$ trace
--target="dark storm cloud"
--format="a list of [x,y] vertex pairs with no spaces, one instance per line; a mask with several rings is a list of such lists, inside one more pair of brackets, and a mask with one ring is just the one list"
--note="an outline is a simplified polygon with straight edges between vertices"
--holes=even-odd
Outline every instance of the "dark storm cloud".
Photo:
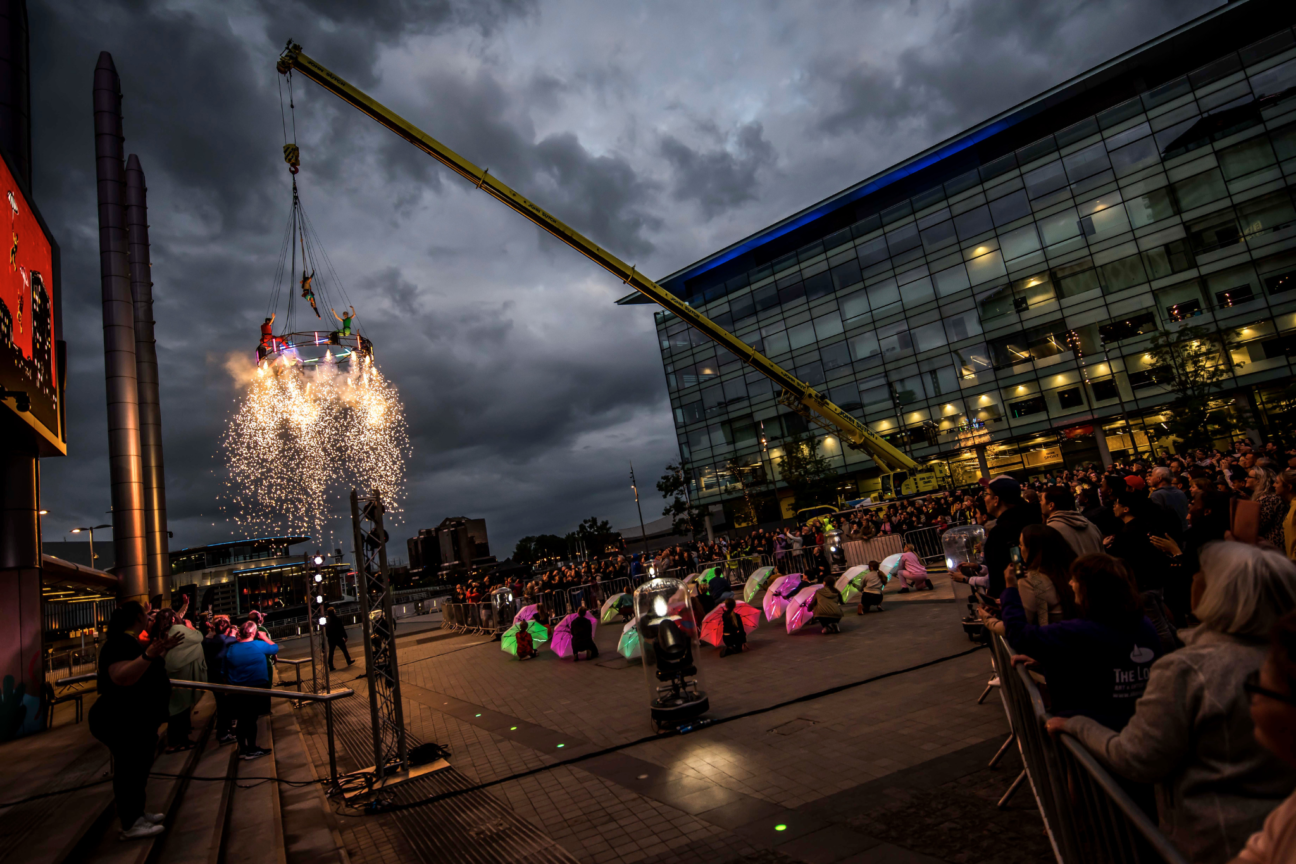
[[708,218],[757,197],[757,171],[775,163],[776,154],[772,145],[765,139],[762,125],[758,121],[741,125],[734,133],[732,148],[721,145],[705,150],[690,147],[672,135],[662,136],[661,151],[674,170],[672,193],[676,200],[692,200],[698,203],[704,216]]
[[[745,5],[683,4],[672,10],[500,1],[232,0],[223,4],[30,0],[36,198],[62,247],[65,336],[69,343],[69,456],[42,463],[47,537],[107,515],[108,495],[90,80],[99,50],[111,50],[123,79],[127,152],[138,153],[148,176],[170,519],[177,547],[230,539],[218,509],[219,441],[237,392],[225,364],[232,352],[249,355],[270,294],[289,204],[275,58],[289,36],[312,55],[644,272],[666,273],[1202,11],[1206,4],[900,3],[766,9],[754,17]],[[589,514],[624,525],[637,521],[627,482],[631,457],[645,491],[677,451],[658,350],[647,310],[612,306],[625,287],[309,81],[294,85],[303,200],[407,408],[414,443],[404,524],[417,529],[461,513],[488,517],[495,553],[506,556],[520,534],[568,530]],[[932,30],[929,42],[891,51],[920,26]],[[661,507],[648,492],[643,516],[656,519]],[[864,51],[853,34],[870,37],[882,47]]]
[[818,56],[811,64],[812,74],[835,90],[835,104],[818,121],[817,128],[832,135],[849,134],[880,125],[909,124],[920,131],[948,134],[977,123],[1159,33],[1174,19],[1185,20],[1219,4],[1206,0],[1163,0],[1136,4],[1107,0],[1075,4],[1023,1],[950,5],[943,8],[914,4],[910,14],[936,13],[935,35],[924,44],[907,48],[887,64],[852,56]]
[[[655,187],[620,156],[591,153],[572,132],[564,132],[538,138],[530,120],[519,111],[519,94],[509,92],[495,75],[484,69],[469,77],[458,76],[448,70],[440,70],[421,79],[418,94],[431,94],[398,107],[409,118],[432,118],[436,123],[430,134],[534,201],[544,201],[543,206],[596,241],[629,254],[648,255],[654,248],[647,235],[660,224],[660,218],[645,209]],[[382,174],[392,184],[413,183],[422,189],[439,190],[444,182],[463,184],[434,161],[402,140],[384,132],[378,144]],[[541,75],[526,84],[527,95],[538,90],[541,105],[563,87],[556,79]],[[371,123],[358,116],[341,118],[332,130],[344,136],[352,123]]]

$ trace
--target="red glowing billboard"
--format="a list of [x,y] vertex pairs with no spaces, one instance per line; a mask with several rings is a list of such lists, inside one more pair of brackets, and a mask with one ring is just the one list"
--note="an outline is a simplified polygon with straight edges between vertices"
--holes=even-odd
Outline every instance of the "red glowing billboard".
[[45,224],[20,187],[7,158],[0,161],[0,269],[0,387],[6,392],[2,410],[12,411],[40,436],[43,451],[65,453],[62,417],[62,396],[56,346],[57,248]]

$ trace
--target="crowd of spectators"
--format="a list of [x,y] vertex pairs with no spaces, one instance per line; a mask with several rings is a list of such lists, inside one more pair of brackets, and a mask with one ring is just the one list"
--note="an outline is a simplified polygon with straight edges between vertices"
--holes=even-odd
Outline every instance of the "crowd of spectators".
[[[1117,462],[1112,468],[1065,471],[1025,482],[998,476],[964,498],[987,533],[981,560],[961,565],[950,577],[969,583],[978,591],[980,620],[1007,640],[1015,662],[1033,670],[1051,714],[1050,733],[1073,735],[1124,783],[1151,788],[1161,831],[1192,862],[1275,862],[1296,860],[1296,662],[1296,451],[1246,441],[1229,450]],[[1243,501],[1254,516],[1240,541]]]
[[[228,616],[190,612],[188,595],[178,593],[169,604],[159,595],[150,603],[126,602],[113,613],[99,654],[97,678],[98,698],[90,710],[89,721],[92,734],[110,748],[114,762],[113,789],[124,840],[152,837],[164,831],[165,814],[146,812],[146,789],[162,723],[167,723],[166,752],[175,753],[193,749],[191,717],[201,693],[196,690],[171,686],[173,680],[219,683],[268,690],[272,677],[271,659],[279,649],[266,631],[262,615],[255,610],[235,625]],[[216,733],[221,743],[237,742],[240,759],[253,760],[269,753],[257,745],[258,718],[270,711],[268,695],[214,693],[217,718]]]

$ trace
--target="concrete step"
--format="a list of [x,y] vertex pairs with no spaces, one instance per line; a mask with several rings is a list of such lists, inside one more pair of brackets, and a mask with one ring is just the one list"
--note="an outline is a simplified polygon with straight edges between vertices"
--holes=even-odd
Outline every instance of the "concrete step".
[[[146,811],[165,813],[167,825],[173,825],[187,786],[187,776],[193,774],[205,750],[214,722],[214,701],[206,694],[194,713],[193,724],[199,745],[190,750],[176,753],[161,753],[154,761],[151,771],[154,775],[148,781],[146,796]],[[70,864],[74,861],[86,861],[95,864],[147,864],[152,861],[165,835],[141,840],[122,841],[119,837],[122,827],[113,807],[111,818],[99,820],[102,830],[97,843],[89,853],[82,857],[85,852],[84,845],[65,861]]]
[[237,751],[236,744],[220,744],[213,729],[192,773],[195,778],[223,777],[223,782],[194,779],[189,781],[174,817],[168,824],[168,832],[157,839],[155,854],[152,860],[156,864],[219,864],[229,805],[233,794]]
[[280,808],[282,816],[286,864],[349,864],[335,820],[307,750],[298,722],[298,710],[323,712],[323,705],[307,706],[297,710],[283,700],[277,700],[271,717],[276,746],[274,756],[278,775],[282,780],[307,784],[301,786],[279,785]]
[[272,750],[271,754],[256,760],[236,762],[238,783],[232,798],[221,858],[222,864],[286,864],[283,829],[274,752],[275,745],[270,717],[266,715],[259,720],[257,742],[262,748]]
[[[5,801],[18,801],[39,795],[48,796],[0,809],[0,863],[5,864],[32,864],[62,861],[70,854],[79,840],[94,830],[112,804],[111,784],[102,782],[111,776],[108,749],[89,736],[87,726],[78,725],[7,743],[0,754],[5,766],[5,781],[2,796]],[[63,794],[48,794],[62,789],[75,789]],[[96,784],[84,789],[74,787]]]

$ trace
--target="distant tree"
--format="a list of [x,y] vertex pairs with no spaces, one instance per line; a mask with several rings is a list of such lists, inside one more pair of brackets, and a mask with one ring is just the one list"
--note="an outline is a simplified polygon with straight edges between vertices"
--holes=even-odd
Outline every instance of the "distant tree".
[[512,558],[517,563],[535,564],[545,560],[565,557],[567,553],[567,544],[564,538],[557,535],[544,534],[520,538],[515,547]]
[[656,487],[668,503],[661,515],[672,517],[672,531],[675,535],[695,538],[700,534],[705,534],[705,518],[703,510],[696,506],[690,506],[687,488],[692,479],[691,469],[670,462],[665,468],[665,472],[656,483]]
[[620,537],[612,528],[609,522],[591,516],[580,523],[576,531],[568,534],[566,539],[576,548],[578,542],[589,555],[597,555],[615,551],[620,547]]
[[783,441],[784,455],[778,460],[782,478],[794,495],[794,508],[798,510],[822,504],[835,504],[837,499],[837,473],[829,461],[819,453],[816,441],[813,436],[796,435]]
[[1165,424],[1171,436],[1178,438],[1186,448],[1209,447],[1214,436],[1234,437],[1250,424],[1249,412],[1243,403],[1234,405],[1233,410],[1209,412],[1210,405],[1232,381],[1232,369],[1217,334],[1203,326],[1192,326],[1173,331],[1161,330],[1155,334],[1148,352],[1153,379],[1174,393]]

